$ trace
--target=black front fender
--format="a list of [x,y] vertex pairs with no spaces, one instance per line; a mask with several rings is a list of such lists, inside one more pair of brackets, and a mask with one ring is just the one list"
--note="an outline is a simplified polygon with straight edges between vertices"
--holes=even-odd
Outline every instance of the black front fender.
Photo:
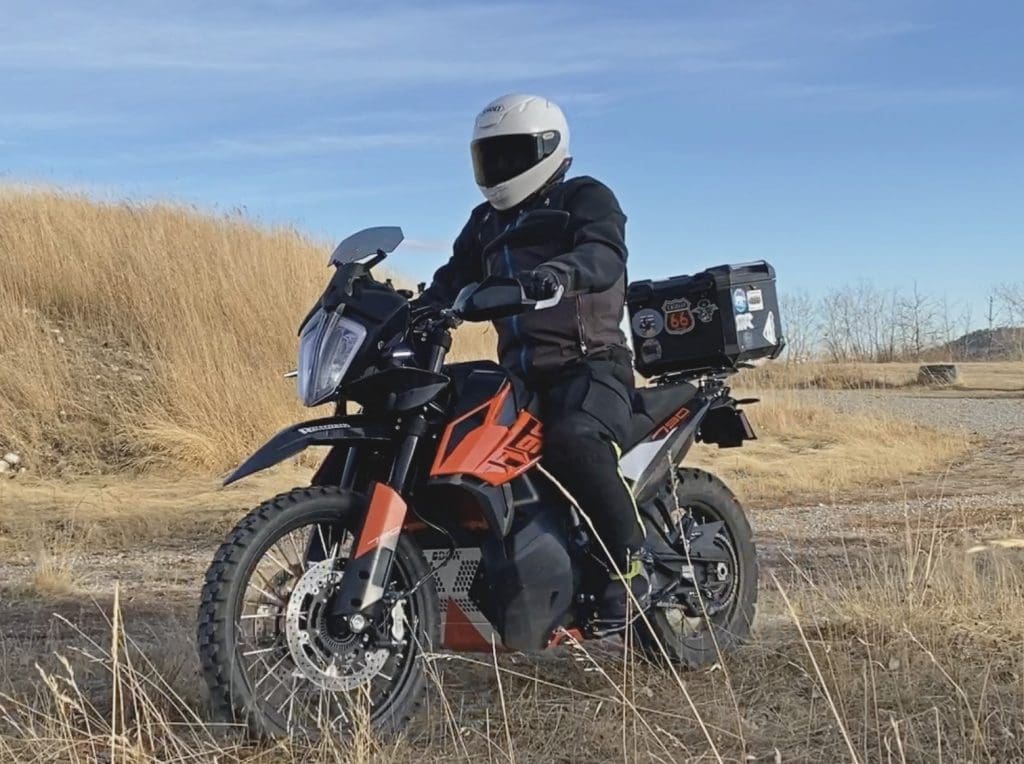
[[323,445],[358,445],[368,443],[383,443],[391,440],[394,433],[393,424],[377,421],[371,422],[360,416],[344,417],[331,417],[308,421],[281,430],[253,454],[239,467],[225,479],[223,485],[228,485],[256,472],[266,469],[312,446]]

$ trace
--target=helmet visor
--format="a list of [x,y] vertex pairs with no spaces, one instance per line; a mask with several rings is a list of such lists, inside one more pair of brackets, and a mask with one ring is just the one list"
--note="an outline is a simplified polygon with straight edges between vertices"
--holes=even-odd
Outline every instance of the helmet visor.
[[490,188],[505,182],[527,171],[552,154],[560,144],[560,135],[558,131],[546,131],[538,134],[517,134],[497,136],[479,139],[471,143],[471,152],[477,185]]

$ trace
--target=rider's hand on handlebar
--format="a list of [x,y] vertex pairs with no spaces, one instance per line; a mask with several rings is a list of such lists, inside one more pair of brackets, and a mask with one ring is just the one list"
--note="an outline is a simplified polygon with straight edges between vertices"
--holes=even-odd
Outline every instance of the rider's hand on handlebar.
[[439,326],[450,328],[455,328],[460,322],[457,316],[451,309],[429,300],[418,299],[410,301],[410,325],[428,330],[432,327]]
[[528,298],[538,301],[547,300],[555,296],[560,288],[565,286],[559,273],[553,268],[542,265],[536,269],[519,273],[516,278],[522,286],[525,294]]

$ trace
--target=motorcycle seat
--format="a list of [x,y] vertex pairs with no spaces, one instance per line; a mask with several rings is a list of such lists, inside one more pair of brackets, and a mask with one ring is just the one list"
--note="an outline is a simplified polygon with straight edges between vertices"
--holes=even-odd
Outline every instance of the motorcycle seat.
[[694,385],[684,382],[640,388],[635,391],[633,398],[633,416],[628,438],[622,445],[624,451],[628,451],[653,432],[656,428],[690,401],[697,395],[698,389]]

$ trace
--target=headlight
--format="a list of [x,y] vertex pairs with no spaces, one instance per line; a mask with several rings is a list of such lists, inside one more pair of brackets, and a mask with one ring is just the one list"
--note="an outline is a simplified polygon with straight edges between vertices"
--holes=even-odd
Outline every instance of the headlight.
[[323,403],[334,394],[355,357],[366,336],[366,328],[360,324],[333,312],[328,314],[320,310],[308,322],[301,332],[298,372],[298,386],[299,396],[305,405],[311,407]]

